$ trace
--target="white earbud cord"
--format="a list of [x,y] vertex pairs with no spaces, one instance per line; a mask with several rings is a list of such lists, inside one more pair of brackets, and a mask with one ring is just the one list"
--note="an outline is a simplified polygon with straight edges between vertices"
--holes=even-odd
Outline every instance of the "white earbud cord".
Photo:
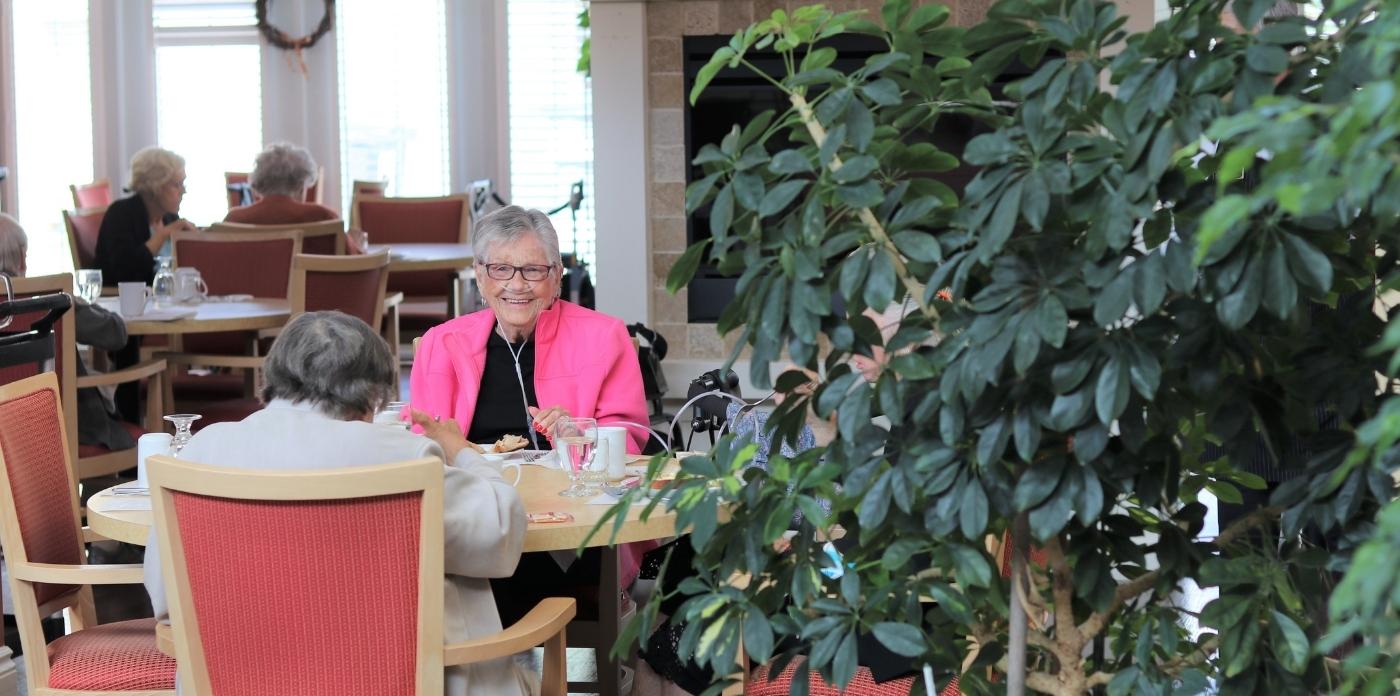
[[516,375],[525,411],[527,426],[527,431],[534,450],[540,450],[533,424],[533,418],[530,413],[528,399],[519,360],[528,339],[521,344],[519,351],[517,351],[506,336],[498,321],[496,328],[512,356]]

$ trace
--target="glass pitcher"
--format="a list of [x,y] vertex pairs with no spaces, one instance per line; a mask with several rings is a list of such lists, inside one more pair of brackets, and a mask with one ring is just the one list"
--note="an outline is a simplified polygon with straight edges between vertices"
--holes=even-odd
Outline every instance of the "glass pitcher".
[[155,307],[160,308],[170,307],[175,303],[176,295],[176,278],[174,273],[172,259],[169,257],[163,256],[158,258],[158,265],[152,284],[152,293]]

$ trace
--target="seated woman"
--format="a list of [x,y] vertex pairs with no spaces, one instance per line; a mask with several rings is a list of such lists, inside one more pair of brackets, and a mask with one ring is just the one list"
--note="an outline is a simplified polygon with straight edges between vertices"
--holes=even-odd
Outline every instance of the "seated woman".
[[317,164],[306,149],[289,143],[277,143],[268,146],[257,156],[254,169],[249,178],[249,185],[261,199],[251,205],[230,209],[225,218],[225,222],[266,225],[318,222],[339,219],[339,215],[328,207],[304,200],[307,189],[317,181]]
[[[472,442],[491,443],[508,433],[524,437],[537,449],[549,449],[547,434],[561,416],[591,417],[601,424],[612,422],[647,423],[648,417],[638,356],[622,321],[559,299],[562,269],[557,235],[546,214],[509,205],[479,220],[472,235],[479,287],[488,308],[432,328],[421,339],[411,372],[410,396],[413,409],[458,421]],[[524,598],[528,610],[528,592],[519,591],[522,583],[540,587],[597,584],[596,553],[569,567],[569,578],[557,579],[559,568],[547,554],[531,554],[522,559],[522,569],[511,582],[512,597]],[[637,549],[625,547],[621,555],[624,586],[636,576]],[[639,453],[647,434],[632,429],[627,451]],[[498,601],[503,617],[510,621],[515,611]]]
[[[262,469],[312,469],[374,465],[434,456],[444,459],[444,528],[446,568],[444,634],[449,643],[477,638],[502,630],[487,578],[509,576],[515,569],[523,544],[526,522],[523,504],[514,487],[502,477],[499,466],[473,453],[452,423],[436,423],[422,414],[414,414],[432,439],[372,423],[372,416],[395,394],[394,356],[385,342],[364,322],[339,312],[311,312],[293,319],[274,342],[265,364],[264,408],[240,422],[213,424],[196,433],[181,453],[181,459],[217,466]],[[446,694],[527,694],[533,681],[508,657],[492,662],[447,669]],[[168,615],[157,547],[153,534],[145,558],[145,581],[157,619]]]
[[100,225],[95,257],[105,284],[110,286],[122,282],[151,282],[155,273],[155,256],[168,252],[168,243],[173,232],[181,230],[195,230],[196,226],[178,216],[185,189],[185,160],[176,153],[157,147],[148,147],[137,152],[131,160],[128,188],[133,195],[115,201],[108,207]]

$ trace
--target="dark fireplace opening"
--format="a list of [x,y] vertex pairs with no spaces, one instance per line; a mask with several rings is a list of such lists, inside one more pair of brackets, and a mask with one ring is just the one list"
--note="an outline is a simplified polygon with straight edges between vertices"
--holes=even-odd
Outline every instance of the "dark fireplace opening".
[[[770,109],[781,115],[790,105],[779,89],[746,68],[724,68],[714,77],[694,106],[690,106],[688,96],[699,71],[719,48],[728,44],[731,37],[727,36],[685,36],[682,43],[685,96],[684,127],[687,184],[704,177],[703,168],[690,164],[706,143],[718,144],[734,125],[744,126],[761,113]],[[692,323],[715,323],[734,295],[737,278],[721,275],[713,265],[702,264],[688,287],[688,320]],[[871,36],[843,35],[823,43],[837,49],[838,56],[832,67],[843,72],[851,72],[863,66],[869,57],[889,51],[888,45],[882,40]],[[961,158],[964,145],[986,128],[967,117],[944,115],[931,141],[941,149]],[[782,78],[785,69],[778,53],[770,51],[749,51],[748,60],[773,78]],[[687,245],[709,237],[709,209],[708,205],[687,216]],[[976,173],[976,168],[965,165],[936,176],[959,194]],[[1001,77],[1000,85],[1025,77],[1031,71],[1016,63]],[[769,152],[777,152],[790,146],[791,142],[781,135],[769,143]],[[930,64],[939,59],[929,56]]]

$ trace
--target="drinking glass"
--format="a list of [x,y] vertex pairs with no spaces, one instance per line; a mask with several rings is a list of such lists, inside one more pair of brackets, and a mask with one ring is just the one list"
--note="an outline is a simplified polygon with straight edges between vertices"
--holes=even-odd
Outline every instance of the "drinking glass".
[[597,442],[597,424],[595,419],[589,418],[561,417],[553,426],[552,435],[555,446],[562,454],[562,460],[568,468],[572,486],[558,494],[567,497],[577,497],[594,496],[601,492],[601,488],[585,486],[581,479],[581,475],[590,462]]
[[163,256],[158,259],[158,268],[152,282],[152,292],[155,307],[164,308],[172,306],[175,302],[176,294],[175,277],[172,258]]
[[164,416],[164,419],[174,424],[176,431],[171,442],[170,453],[171,457],[178,457],[179,453],[192,437],[191,426],[193,422],[202,418],[201,414],[173,414]]
[[102,283],[102,270],[88,269],[80,269],[75,272],[75,290],[78,296],[90,304],[95,303],[101,295]]
[[413,426],[411,422],[403,418],[403,411],[408,402],[396,401],[391,401],[374,416],[373,423],[378,424],[388,425],[405,429],[409,429]]

